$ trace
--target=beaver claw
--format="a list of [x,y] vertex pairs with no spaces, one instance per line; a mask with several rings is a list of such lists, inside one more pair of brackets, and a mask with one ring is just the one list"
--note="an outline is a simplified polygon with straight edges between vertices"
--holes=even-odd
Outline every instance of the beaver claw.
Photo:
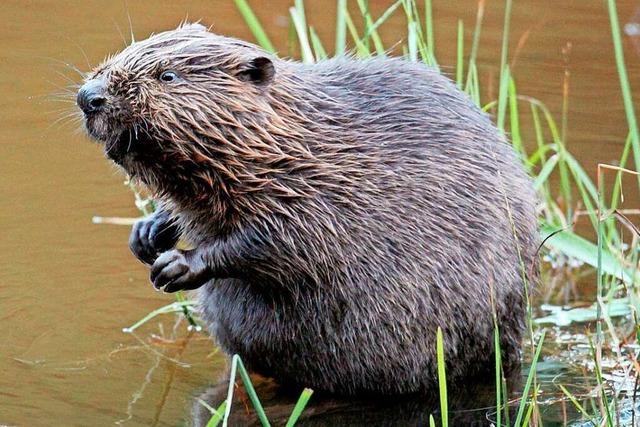
[[129,240],[129,246],[134,255],[142,262],[150,265],[155,261],[159,254],[173,248],[177,242],[180,234],[178,227],[168,213],[164,211],[159,211],[134,223]]
[[194,251],[171,250],[162,254],[156,259],[151,268],[150,279],[153,285],[157,289],[165,288],[162,290],[169,293],[181,290],[189,290],[196,289],[203,285],[210,279],[207,267],[201,256]]

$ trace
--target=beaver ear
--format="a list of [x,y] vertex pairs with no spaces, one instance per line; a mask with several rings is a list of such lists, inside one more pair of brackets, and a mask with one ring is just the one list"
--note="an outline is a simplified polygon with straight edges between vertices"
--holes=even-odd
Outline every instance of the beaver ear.
[[271,60],[265,57],[257,57],[242,65],[240,70],[236,75],[240,80],[254,83],[260,85],[269,83],[273,78],[275,74],[275,68]]

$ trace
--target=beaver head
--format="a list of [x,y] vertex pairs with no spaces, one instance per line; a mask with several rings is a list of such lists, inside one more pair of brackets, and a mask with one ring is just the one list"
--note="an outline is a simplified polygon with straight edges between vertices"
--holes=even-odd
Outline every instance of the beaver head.
[[[288,196],[295,192],[281,178],[284,170],[288,176],[293,168],[286,166],[295,162],[297,169],[305,169],[304,160],[311,158],[308,149],[302,142],[305,118],[292,106],[297,100],[288,88],[297,77],[282,61],[249,43],[213,34],[200,24],[188,24],[132,44],[119,53],[107,59],[89,75],[77,96],[77,103],[84,113],[86,129],[91,137],[103,143],[107,156],[124,169],[132,178],[145,185],[159,197],[165,196],[191,203],[200,198],[222,214],[248,200],[250,194],[265,194]],[[247,204],[255,210],[256,200]]]

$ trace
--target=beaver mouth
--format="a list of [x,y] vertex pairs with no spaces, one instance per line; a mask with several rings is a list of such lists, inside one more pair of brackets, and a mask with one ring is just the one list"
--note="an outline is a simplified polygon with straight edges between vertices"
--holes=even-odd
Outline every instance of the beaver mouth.
[[123,130],[113,136],[103,139],[105,155],[114,162],[122,167],[129,166],[142,161],[151,154],[146,152],[153,149],[151,148],[156,145],[154,138],[145,131],[136,127],[132,127]]
[[104,144],[104,151],[106,156],[116,163],[122,166],[125,159],[140,151],[140,147],[144,144],[153,140],[140,125],[130,124],[124,125],[111,118],[98,114],[85,115],[84,125],[86,131],[90,138],[99,143]]
[[105,141],[105,154],[112,160],[117,163],[122,165],[126,156],[134,154],[139,146],[143,141],[143,135],[139,132],[133,129],[126,129],[114,137],[110,138]]

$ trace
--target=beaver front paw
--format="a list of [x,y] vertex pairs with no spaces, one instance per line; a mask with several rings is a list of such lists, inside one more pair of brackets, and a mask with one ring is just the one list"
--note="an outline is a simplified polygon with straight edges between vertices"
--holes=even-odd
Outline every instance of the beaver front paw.
[[211,279],[207,266],[202,258],[197,252],[197,250],[184,251],[180,250],[171,250],[160,255],[152,265],[150,275],[150,279],[153,285],[157,289],[164,288],[163,292],[174,292],[180,290],[188,290],[197,289]]
[[179,239],[180,234],[178,226],[167,212],[161,210],[136,222],[132,229],[129,240],[129,246],[134,255],[141,261],[146,264],[153,264],[159,254],[173,248]]

